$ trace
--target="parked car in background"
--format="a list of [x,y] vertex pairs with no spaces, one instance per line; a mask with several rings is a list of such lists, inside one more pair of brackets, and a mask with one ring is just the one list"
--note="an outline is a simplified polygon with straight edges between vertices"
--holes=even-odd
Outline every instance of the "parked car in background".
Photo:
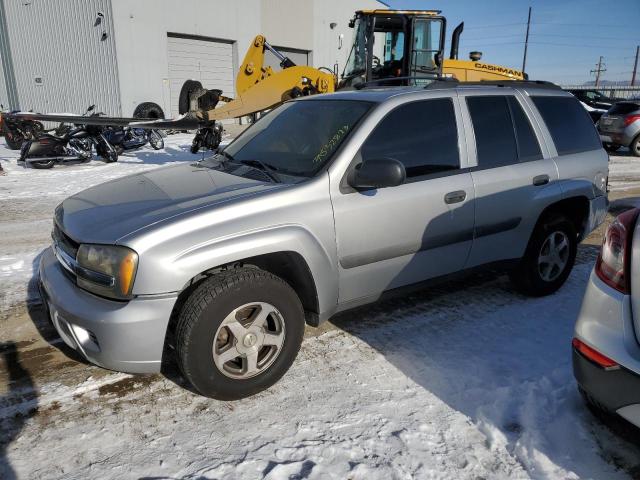
[[574,89],[568,91],[585,104],[594,109],[607,111],[613,104],[623,99],[609,97],[597,90],[590,90]]
[[90,361],[107,368],[134,373],[158,372],[164,356],[172,352],[185,377],[201,394],[222,399],[236,399],[259,392],[276,382],[289,369],[300,347],[306,322],[315,327],[336,313],[375,301],[385,294],[489,265],[506,267],[519,291],[532,296],[550,295],[563,285],[573,268],[578,242],[602,222],[607,210],[606,184],[609,161],[588,114],[575,98],[554,85],[511,81],[478,85],[443,82],[419,89],[374,89],[315,96],[287,102],[253,124],[221,152],[200,162],[155,170],[92,187],[65,200],[55,209],[53,247],[44,252],[40,263],[41,291],[53,322],[63,340]]
[[614,151],[620,148],[621,146],[628,147],[633,155],[640,156],[640,101],[623,101],[615,104],[602,116],[598,122],[598,127],[603,143],[608,144],[608,150]]
[[640,348],[638,332],[640,332],[640,224],[638,220],[639,209],[633,209],[619,215],[606,231],[600,254],[590,278],[576,325],[572,343],[574,374],[581,392],[588,403],[601,412],[618,415],[640,428]]

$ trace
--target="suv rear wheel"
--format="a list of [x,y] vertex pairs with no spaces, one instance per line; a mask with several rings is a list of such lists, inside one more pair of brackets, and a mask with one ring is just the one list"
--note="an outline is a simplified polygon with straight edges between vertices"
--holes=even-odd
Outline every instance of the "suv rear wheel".
[[178,363],[183,373],[196,390],[207,396],[223,400],[235,400],[255,394],[271,386],[283,376],[292,364],[300,348],[305,326],[302,305],[294,290],[282,279],[268,272],[253,267],[242,267],[219,273],[204,281],[189,297],[181,310],[176,330],[176,348]]
[[577,235],[574,225],[563,215],[548,215],[538,223],[531,237],[526,251],[518,266],[511,272],[510,277],[515,286],[520,292],[532,296],[544,296],[555,292],[562,286],[568,277],[573,267],[577,250]]

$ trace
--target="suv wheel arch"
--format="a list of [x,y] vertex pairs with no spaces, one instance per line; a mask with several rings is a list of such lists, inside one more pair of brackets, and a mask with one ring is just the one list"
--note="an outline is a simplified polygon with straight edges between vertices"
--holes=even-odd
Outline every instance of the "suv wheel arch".
[[281,251],[242,259],[206,270],[191,278],[183,287],[174,306],[166,333],[165,348],[172,345],[177,319],[184,304],[189,297],[201,283],[212,276],[235,268],[248,267],[255,267],[280,277],[291,286],[299,298],[304,310],[306,324],[316,327],[320,324],[319,317],[319,302],[315,282],[308,264],[301,254],[291,251]]

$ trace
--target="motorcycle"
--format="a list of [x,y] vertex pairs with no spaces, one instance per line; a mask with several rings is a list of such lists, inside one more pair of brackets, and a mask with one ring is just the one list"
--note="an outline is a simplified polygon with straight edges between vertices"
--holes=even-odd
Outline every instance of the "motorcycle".
[[[88,161],[92,156],[92,152],[94,145],[97,154],[109,163],[117,161],[118,154],[112,145],[108,142],[103,133],[105,127],[96,125],[84,125],[76,124],[74,128],[62,123],[54,132],[48,131],[39,134],[37,138],[26,141],[22,146],[19,161],[27,164],[36,169],[49,169],[59,162],[74,161]],[[94,110],[95,105],[91,105],[82,116],[85,116]],[[94,113],[90,116],[101,115],[100,113]]]
[[[6,143],[9,148],[13,150],[19,150],[26,140],[31,140],[35,138],[44,131],[44,127],[41,122],[32,120],[20,119],[11,116],[10,114],[19,112],[19,110],[11,111],[4,111],[4,106],[0,104],[2,131]],[[9,115],[4,115],[5,113]]]
[[202,147],[208,150],[215,150],[220,144],[222,139],[222,135],[224,131],[222,124],[219,122],[214,122],[213,126],[208,126],[198,129],[194,138],[190,149],[191,153],[195,154],[199,152]]
[[164,148],[164,140],[161,134],[158,130],[148,130],[140,128],[124,127],[108,127],[104,132],[104,136],[115,149],[119,155],[126,151],[134,150],[140,148],[148,143],[155,151]]

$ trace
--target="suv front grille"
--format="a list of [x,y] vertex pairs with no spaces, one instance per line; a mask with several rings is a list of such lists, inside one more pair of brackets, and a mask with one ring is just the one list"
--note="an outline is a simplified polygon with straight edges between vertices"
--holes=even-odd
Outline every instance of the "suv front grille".
[[[52,233],[52,238],[54,246],[54,250],[59,250],[60,252],[56,254],[57,259],[63,267],[63,272],[75,283],[77,279],[75,272],[75,261],[79,244],[72,239],[61,230],[55,221]],[[64,261],[61,259],[66,256],[72,260]]]

